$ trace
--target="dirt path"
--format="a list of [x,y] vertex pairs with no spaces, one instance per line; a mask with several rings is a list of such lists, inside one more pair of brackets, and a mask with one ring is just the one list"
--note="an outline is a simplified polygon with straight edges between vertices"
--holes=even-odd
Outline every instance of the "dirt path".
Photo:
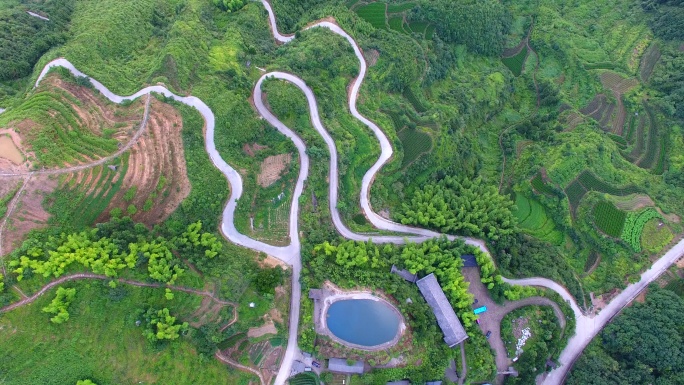
[[13,212],[24,190],[32,176],[31,172],[24,180],[21,187],[15,194],[8,206],[5,216],[0,224],[0,259],[2,271],[2,275],[6,275],[6,271],[3,250],[2,246],[3,238],[3,232],[8,220]]
[[119,156],[130,149],[138,140],[145,131],[149,117],[151,94],[147,94],[147,98],[145,104],[143,119],[138,129],[130,140],[113,154],[89,163],[76,166],[57,169],[35,171],[20,173],[0,173],[0,177],[5,176],[28,176],[36,174],[37,175],[55,175],[75,172],[101,165]]
[[219,351],[214,356],[220,361],[241,370],[249,372],[255,375],[259,378],[261,385],[266,385],[266,383],[261,372],[255,369],[241,364],[225,356]]
[[32,295],[10,305],[0,308],[0,313],[7,312],[31,303],[36,300],[51,289],[65,282],[71,281],[88,279],[111,280],[121,283],[139,287],[162,288],[168,288],[172,290],[184,292],[210,298],[214,301],[222,305],[229,305],[233,307],[234,315],[233,324],[237,318],[237,304],[233,302],[219,299],[213,293],[185,287],[158,283],[149,283],[121,278],[113,279],[104,275],[89,273],[76,273],[61,277],[49,283],[43,287],[37,292]]

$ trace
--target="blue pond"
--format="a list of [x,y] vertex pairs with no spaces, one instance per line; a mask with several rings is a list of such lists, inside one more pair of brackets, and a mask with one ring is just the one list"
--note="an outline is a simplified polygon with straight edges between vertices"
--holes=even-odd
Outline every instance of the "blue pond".
[[376,301],[368,299],[352,299],[336,301],[327,310],[327,327],[335,336],[344,341],[354,344],[368,347],[382,344],[391,341],[397,335],[400,321],[400,317],[390,305],[383,301]]

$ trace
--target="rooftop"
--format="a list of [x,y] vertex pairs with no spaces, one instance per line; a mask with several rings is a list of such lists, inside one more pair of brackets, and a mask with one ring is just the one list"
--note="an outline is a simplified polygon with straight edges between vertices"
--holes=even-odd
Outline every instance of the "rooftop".
[[461,255],[461,259],[463,260],[463,267],[477,267],[478,265],[475,256],[471,254],[464,254],[466,255]]
[[354,362],[351,366],[349,366],[346,359],[336,358],[330,358],[328,364],[328,370],[333,372],[355,374],[362,374],[364,371],[364,365],[363,361],[358,361]]
[[398,275],[407,281],[413,283],[417,280],[417,275],[415,274],[410,273],[409,271],[405,270],[398,269],[395,265],[392,265],[391,269],[391,273],[397,274]]
[[449,347],[453,347],[468,338],[466,333],[461,323],[448,300],[434,274],[431,274],[415,282],[427,302],[431,307],[437,319],[439,325],[444,335],[444,340]]

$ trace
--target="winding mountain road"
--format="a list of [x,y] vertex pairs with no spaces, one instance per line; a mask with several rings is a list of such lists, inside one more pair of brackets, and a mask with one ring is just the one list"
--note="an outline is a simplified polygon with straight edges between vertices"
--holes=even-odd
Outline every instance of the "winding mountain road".
[[[206,150],[215,166],[225,175],[231,185],[231,194],[222,215],[221,231],[228,240],[241,246],[269,254],[292,266],[292,292],[288,344],[275,384],[284,385],[290,374],[293,361],[298,352],[297,337],[301,288],[299,282],[301,267],[298,223],[299,201],[309,169],[309,161],[303,141],[268,110],[262,102],[261,85],[266,78],[274,78],[290,82],[303,91],[308,101],[312,124],[324,139],[330,152],[330,209],[335,227],[345,237],[349,239],[385,243],[419,242],[443,235],[433,231],[406,226],[384,219],[372,210],[369,198],[371,185],[376,174],[392,156],[391,144],[380,128],[357,111],[356,102],[367,68],[362,52],[352,37],[334,23],[322,21],[305,28],[323,27],[345,38],[352,46],[360,64],[359,76],[352,82],[349,96],[349,109],[353,116],[367,126],[380,142],[381,156],[363,177],[360,200],[360,204],[366,217],[378,229],[406,233],[407,237],[391,236],[375,236],[354,233],[343,224],[337,209],[338,184],[337,151],[334,142],[321,123],[315,96],[303,80],[294,75],[281,72],[271,72],[262,76],[255,86],[254,99],[258,113],[281,132],[293,141],[299,152],[301,163],[300,172],[293,195],[290,216],[290,245],[280,247],[267,244],[250,238],[238,232],[234,224],[235,209],[243,190],[242,179],[238,172],[224,161],[219,154],[214,141],[215,129],[215,117],[210,108],[201,100],[193,96],[180,97],[162,86],[148,86],[130,96],[118,96],[94,79],[90,79],[93,86],[112,102],[119,103],[155,92],[197,109],[205,120]],[[585,316],[565,288],[549,279],[533,278],[519,280],[505,279],[508,284],[542,286],[558,292],[570,304],[577,319],[576,333],[560,356],[561,366],[546,377],[544,383],[551,385],[561,384],[571,365],[588,343],[608,321],[633,299],[642,290],[677,260],[684,252],[683,240],[655,263],[652,268],[643,274],[640,282],[630,286],[618,296],[595,318]],[[51,68],[61,66],[77,76],[86,76],[65,59],[59,58],[47,64],[36,81],[37,86]],[[286,43],[294,39],[293,35],[286,36],[278,32],[274,13],[266,0],[260,0],[267,12],[274,38],[281,43]],[[484,242],[477,239],[445,235],[452,240],[458,238],[489,253]]]

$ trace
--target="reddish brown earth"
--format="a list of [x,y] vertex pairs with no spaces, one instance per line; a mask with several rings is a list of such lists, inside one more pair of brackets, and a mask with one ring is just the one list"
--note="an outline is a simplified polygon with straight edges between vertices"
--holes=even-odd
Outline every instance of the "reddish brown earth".
[[18,199],[15,209],[11,212],[7,218],[7,223],[1,235],[3,238],[3,253],[7,253],[19,246],[26,236],[31,230],[43,227],[47,222],[49,215],[42,205],[45,196],[54,190],[58,183],[55,176],[40,175],[31,178]]
[[[127,207],[132,204],[139,210],[132,218],[136,221],[151,225],[158,223],[168,217],[188,195],[190,191],[190,184],[187,174],[181,133],[182,127],[182,117],[172,106],[152,99],[149,118],[146,131],[131,149],[128,167],[122,186],[98,221],[104,221],[108,219],[109,213],[112,209],[117,207],[126,212]],[[134,186],[138,187],[133,199],[127,203],[124,199],[125,193]],[[148,210],[144,210],[145,204],[148,199],[152,201],[152,205]],[[160,183],[162,175],[167,181]]]
[[[111,103],[102,96],[90,89],[61,79],[58,74],[50,74],[43,80],[36,92],[50,92],[57,95],[63,95],[62,101],[78,100],[68,104],[79,118],[78,127],[69,127],[69,129],[88,130],[96,135],[100,135],[104,129],[115,130],[111,137],[122,143],[129,141],[142,119],[144,107],[144,99],[139,99],[128,106],[122,106]],[[16,132],[19,136],[22,144],[20,150],[27,155],[28,160],[34,159],[31,144],[38,134],[46,128],[42,123],[26,119],[26,120],[11,122],[6,128]],[[56,118],[60,114],[56,111],[50,111],[50,115]],[[77,161],[63,166],[78,164]],[[94,160],[84,156],[88,160],[84,163]],[[30,167],[31,163],[26,163]]]

